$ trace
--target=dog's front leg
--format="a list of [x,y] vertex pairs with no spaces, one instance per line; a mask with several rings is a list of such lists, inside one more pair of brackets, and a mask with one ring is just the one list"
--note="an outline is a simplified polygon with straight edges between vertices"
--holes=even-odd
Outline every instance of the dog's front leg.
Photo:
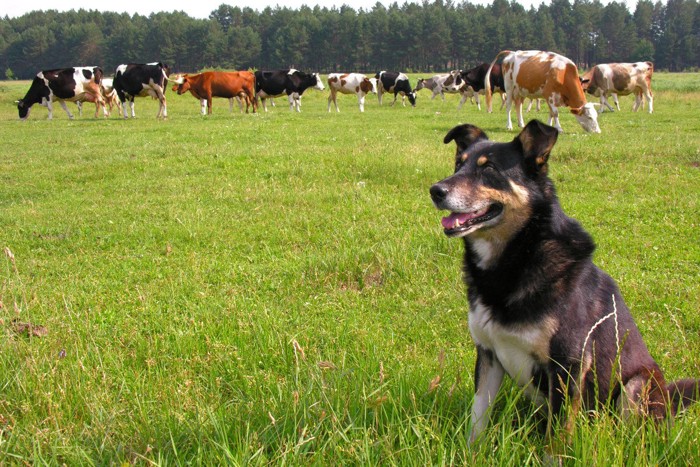
[[485,429],[489,419],[490,410],[502,383],[505,372],[501,364],[493,353],[493,352],[477,345],[477,357],[475,371],[475,394],[472,407],[471,416],[471,426],[469,439],[469,443],[473,443],[476,439]]
[[[563,368],[555,363],[558,366],[554,369],[550,367],[549,385],[548,418],[546,437],[548,446],[552,453],[558,452],[556,442],[563,444],[569,443],[574,429],[575,419],[582,404],[580,388],[581,381],[576,377],[580,374],[586,374],[573,368]],[[557,439],[554,435],[554,430],[563,428],[561,438]]]

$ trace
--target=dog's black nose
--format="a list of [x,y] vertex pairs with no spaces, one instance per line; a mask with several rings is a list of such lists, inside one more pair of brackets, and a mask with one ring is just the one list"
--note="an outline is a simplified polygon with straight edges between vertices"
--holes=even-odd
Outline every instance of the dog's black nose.
[[445,200],[449,192],[448,188],[438,183],[431,186],[430,190],[430,194],[432,199],[434,203],[439,203]]

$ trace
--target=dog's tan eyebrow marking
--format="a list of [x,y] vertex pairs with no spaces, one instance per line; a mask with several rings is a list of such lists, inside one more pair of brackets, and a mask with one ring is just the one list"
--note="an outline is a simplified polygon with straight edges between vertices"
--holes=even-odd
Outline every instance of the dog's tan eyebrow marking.
[[485,156],[481,156],[477,161],[477,165],[479,166],[483,166],[484,165],[488,162],[488,158]]
[[460,158],[461,162],[465,162],[468,159],[469,155],[467,152],[463,152]]

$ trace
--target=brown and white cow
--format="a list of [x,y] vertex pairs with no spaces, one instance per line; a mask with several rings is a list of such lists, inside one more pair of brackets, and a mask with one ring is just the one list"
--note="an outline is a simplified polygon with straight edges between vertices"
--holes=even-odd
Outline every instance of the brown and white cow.
[[230,72],[209,71],[198,74],[192,75],[184,74],[170,80],[175,83],[173,90],[179,95],[189,92],[201,102],[201,115],[212,114],[212,97],[219,97],[229,99],[240,97],[246,104],[246,114],[252,104],[254,114],[257,109],[257,102],[255,98],[255,77],[252,72],[244,71]]
[[506,51],[499,52],[491,64],[485,79],[486,97],[487,104],[490,108],[492,95],[489,76],[495,63],[502,58],[502,70],[506,95],[507,121],[507,129],[512,131],[511,108],[515,101],[519,127],[525,127],[521,110],[524,98],[544,98],[549,106],[550,110],[549,124],[555,126],[561,133],[562,129],[559,122],[558,107],[567,105],[585,131],[599,133],[601,132],[597,119],[597,113],[593,105],[587,102],[575,64],[568,58],[552,52],[540,51]]
[[635,94],[635,102],[632,110],[636,112],[642,106],[644,96],[647,100],[649,113],[653,113],[653,96],[651,88],[651,83],[654,67],[652,62],[638,62],[634,63],[613,63],[596,65],[581,77],[583,90],[601,99],[601,113],[607,107],[610,111],[614,111],[608,100],[608,96],[612,95],[616,108],[620,110],[619,102],[617,96]]
[[330,92],[328,99],[328,112],[331,112],[331,104],[334,103],[338,113],[337,94],[355,94],[357,95],[360,112],[364,112],[364,106],[365,96],[370,93],[376,93],[377,89],[376,80],[367,78],[366,75],[359,73],[332,73],[328,75],[327,81]]
[[101,84],[101,92],[106,104],[109,108],[106,115],[110,115],[113,107],[116,106],[120,114],[122,110],[121,103],[115,90],[113,86],[113,78],[103,78]]

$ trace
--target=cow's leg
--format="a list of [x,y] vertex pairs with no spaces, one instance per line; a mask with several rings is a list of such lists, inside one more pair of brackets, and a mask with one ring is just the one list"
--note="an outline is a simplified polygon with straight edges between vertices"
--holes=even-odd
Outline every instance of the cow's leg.
[[[397,100],[398,93],[396,91],[394,94],[394,98],[391,104],[392,108],[393,107]],[[405,104],[404,105],[405,107]]]
[[504,369],[493,353],[477,346],[477,356],[474,379],[476,383],[474,399],[472,404],[469,434],[469,443],[473,443],[484,430],[487,426],[490,412],[494,401],[501,386],[505,373]]
[[[480,112],[481,108],[479,93],[478,92],[474,92],[475,96],[474,95],[476,102],[477,108]],[[501,110],[503,106],[503,104],[502,103]]]
[[[507,124],[506,129],[508,130],[512,130],[513,128],[512,126],[511,113],[513,101],[512,93],[507,93],[506,104]],[[489,113],[491,112],[491,109],[488,109]]]
[[555,103],[547,101],[550,108],[550,116],[548,122],[549,126],[554,126],[560,133],[564,131],[563,130],[559,122],[558,109]]
[[122,111],[124,119],[126,119],[128,118],[127,101],[125,100],[123,101],[122,102]]
[[377,91],[378,101],[380,106],[382,105],[383,97],[383,88],[380,86],[377,87]]
[[365,95],[361,93],[358,93],[358,100],[360,112],[364,112],[364,109]]
[[516,109],[516,113],[518,121],[518,126],[523,129],[525,125],[524,122],[522,109],[524,98],[518,96],[515,100]]
[[52,120],[53,116],[53,105],[50,99],[41,104],[43,105],[47,108],[48,112],[48,119],[51,120]]
[[613,100],[618,111],[620,111],[620,107],[619,103],[618,94],[616,93],[612,93]]
[[211,115],[212,113],[212,103],[213,105],[212,96],[208,94],[206,102],[208,107],[207,112],[208,110],[208,115]]
[[[59,100],[59,102],[64,111],[66,112],[69,118],[70,119],[74,119],[74,115],[70,112],[64,100]],[[52,110],[50,106],[49,108],[49,113],[51,119]]]
[[295,110],[298,112],[302,111],[301,110],[301,97],[298,93],[294,92],[289,95],[290,105],[290,110]]
[[[601,93],[601,95],[600,99],[601,103],[600,107],[601,109],[601,113],[605,112],[606,108],[610,110],[611,112],[615,110],[614,109],[610,104],[607,98],[607,97],[606,93]],[[614,93],[613,96],[616,100],[616,96]],[[619,111],[619,107],[618,105],[618,109]]]
[[82,101],[76,101],[76,105],[78,109],[79,112],[79,116],[82,117]]
[[339,112],[339,108],[337,102],[337,93],[335,90],[331,89],[328,99],[328,112],[332,111],[331,110],[331,103],[335,104],[336,111]]
[[462,93],[462,96],[458,105],[458,110],[462,110],[461,109],[463,105],[469,97],[468,98],[467,93]]
[[644,90],[644,94],[647,100],[648,104],[648,111],[650,114],[653,113],[653,93],[652,95],[650,88],[649,90],[648,88]]
[[[264,110],[266,112],[268,112],[267,105],[267,99],[263,97],[261,97],[261,100],[263,104]],[[272,101],[273,107],[274,105],[274,101]]]
[[207,109],[208,103],[207,105],[207,100],[203,98],[201,98],[200,101],[201,110],[200,111],[201,115],[205,115],[207,113]]

